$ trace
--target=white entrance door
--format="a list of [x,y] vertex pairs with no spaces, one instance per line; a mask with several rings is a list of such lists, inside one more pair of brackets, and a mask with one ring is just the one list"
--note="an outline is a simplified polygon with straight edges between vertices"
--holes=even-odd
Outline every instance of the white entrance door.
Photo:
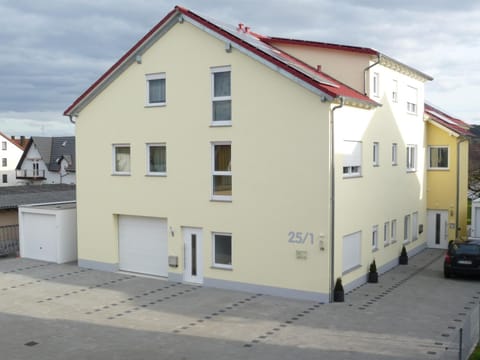
[[184,282],[196,283],[201,284],[203,281],[203,272],[202,243],[202,229],[196,228],[182,227],[184,243]]
[[448,210],[428,210],[427,218],[428,216],[427,238],[428,246],[431,248],[437,248],[446,249],[448,246]]
[[118,220],[119,252],[119,268],[122,270],[167,277],[168,275],[168,249],[167,226],[167,220],[161,218],[119,215]]

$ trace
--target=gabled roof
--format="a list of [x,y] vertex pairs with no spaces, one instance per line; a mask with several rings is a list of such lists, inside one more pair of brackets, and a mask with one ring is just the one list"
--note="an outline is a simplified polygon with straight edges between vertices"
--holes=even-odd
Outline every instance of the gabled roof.
[[274,37],[266,37],[262,40],[274,46],[281,44],[293,45],[318,48],[349,52],[370,56],[374,56],[379,60],[381,64],[404,72],[413,74],[419,77],[424,81],[430,81],[434,78],[410,66],[400,62],[382,53],[375,49],[371,48],[321,42],[303,40]]
[[433,122],[451,131],[460,136],[475,136],[470,130],[470,125],[469,125],[461,120],[453,117],[445,113],[445,112],[426,103],[424,109],[425,115],[428,120]]
[[24,150],[24,146],[23,148],[20,144],[13,140],[8,136],[1,132],[0,133],[0,137],[6,138],[4,139],[6,140],[17,147],[21,150]]
[[187,21],[198,28],[225,42],[226,49],[230,46],[263,63],[278,72],[290,78],[305,87],[321,95],[324,100],[331,101],[342,96],[348,103],[355,104],[371,108],[380,105],[368,97],[296,58],[278,49],[264,41],[265,37],[250,31],[247,27],[233,27],[214,20],[208,19],[182,7],[177,6],[169,13],[141,39],[64,111],[64,116],[75,116],[100,92],[126,68],[135,61],[135,57],[142,54],[160,37],[173,26],[179,22]]
[[20,169],[32,145],[35,144],[36,147],[49,171],[55,172],[59,171],[59,160],[63,157],[69,162],[68,171],[75,171],[76,164],[75,145],[75,136],[51,137],[43,137],[33,136],[29,141],[17,166],[17,170]]

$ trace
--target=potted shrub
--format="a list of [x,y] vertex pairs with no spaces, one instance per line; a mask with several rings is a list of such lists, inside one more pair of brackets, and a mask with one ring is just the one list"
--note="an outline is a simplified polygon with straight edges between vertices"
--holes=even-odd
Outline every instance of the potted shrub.
[[341,278],[337,278],[334,289],[333,301],[336,302],[344,302],[344,291]]
[[400,256],[399,257],[399,264],[402,265],[407,265],[408,263],[408,254],[407,254],[405,246],[403,246],[401,252]]
[[375,261],[374,259],[370,265],[370,267],[368,275],[368,282],[371,283],[378,283],[378,274]]

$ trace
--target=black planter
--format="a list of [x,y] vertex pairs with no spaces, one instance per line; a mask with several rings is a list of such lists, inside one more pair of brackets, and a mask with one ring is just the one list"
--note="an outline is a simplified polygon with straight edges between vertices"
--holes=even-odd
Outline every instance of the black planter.
[[368,275],[368,283],[378,283],[378,272],[369,272]]
[[399,264],[402,265],[408,265],[408,256],[402,256],[402,254],[399,258]]
[[343,289],[341,290],[335,290],[334,292],[333,301],[336,302],[344,302],[344,293]]
[[344,302],[344,291],[342,283],[341,278],[337,278],[334,289],[333,294],[333,301],[336,302]]

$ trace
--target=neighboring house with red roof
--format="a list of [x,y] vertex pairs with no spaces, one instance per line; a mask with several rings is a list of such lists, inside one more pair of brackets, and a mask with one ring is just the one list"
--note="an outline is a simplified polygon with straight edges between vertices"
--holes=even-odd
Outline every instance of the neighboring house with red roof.
[[446,248],[450,240],[467,238],[467,212],[468,190],[469,140],[473,135],[470,131],[470,126],[461,120],[454,117],[442,110],[429,104],[425,104],[425,112],[424,116],[427,126],[427,210],[427,239],[429,247],[438,248]]
[[24,147],[12,137],[10,137],[0,132],[0,186],[6,186],[19,185],[16,179],[15,174],[15,169],[17,164],[23,153]]
[[232,26],[199,15],[182,7],[176,7],[67,108],[64,113],[75,124],[78,162],[78,253],[80,266],[114,271],[118,269],[166,277],[170,280],[324,301],[331,299],[335,279],[341,276],[347,291],[365,282],[370,263],[375,259],[381,273],[397,265],[402,245],[413,255],[426,247],[425,225],[427,220],[424,103],[424,85],[431,77],[372,49],[273,38],[254,33],[246,25]]

